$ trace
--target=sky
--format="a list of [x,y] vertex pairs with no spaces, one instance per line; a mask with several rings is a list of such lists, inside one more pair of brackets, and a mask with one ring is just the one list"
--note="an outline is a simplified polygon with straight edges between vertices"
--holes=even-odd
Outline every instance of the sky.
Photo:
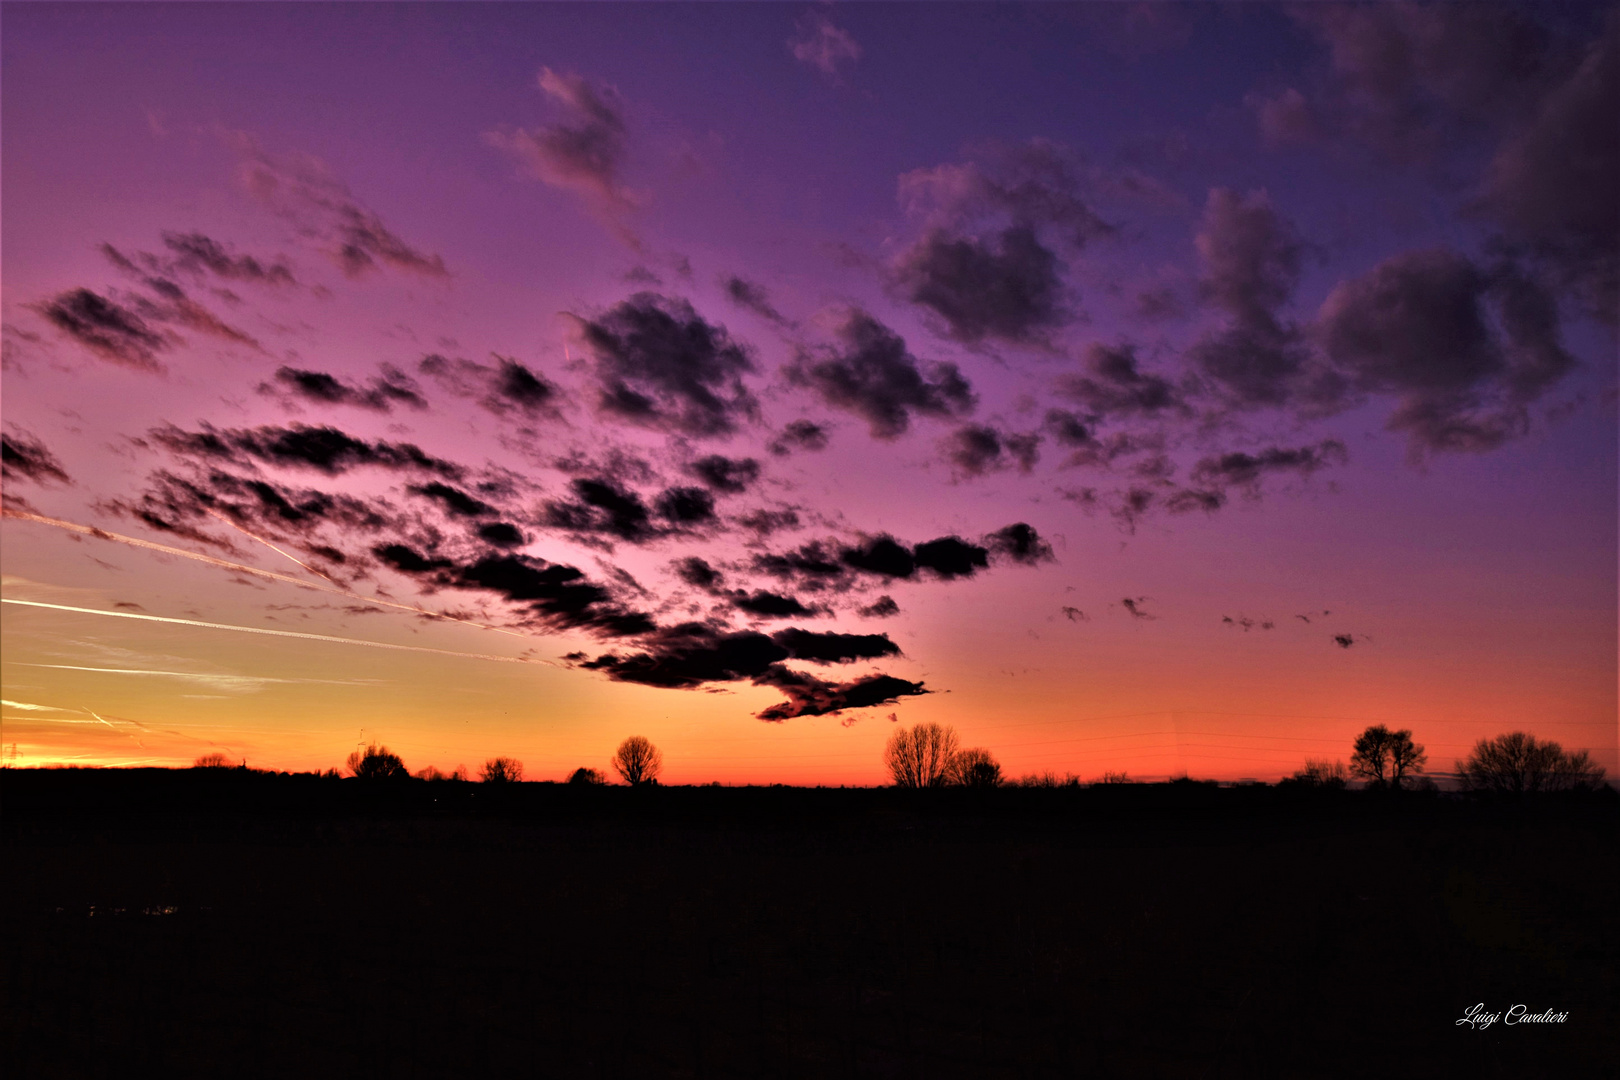
[[1518,729],[1584,749],[1617,774],[1617,323],[1620,319],[1620,10],[1612,5],[996,4],[18,4],[0,6],[0,273],[3,277],[3,735],[6,764],[183,765],[211,751],[274,770],[328,769],[375,740],[419,771],[519,757],[529,779],[562,779],[639,733],[663,750],[665,783],[878,784],[894,727],[936,721],[996,755],[1006,773],[1277,780],[1314,758],[1343,759],[1369,723],[1409,729],[1442,774],[1479,739]]

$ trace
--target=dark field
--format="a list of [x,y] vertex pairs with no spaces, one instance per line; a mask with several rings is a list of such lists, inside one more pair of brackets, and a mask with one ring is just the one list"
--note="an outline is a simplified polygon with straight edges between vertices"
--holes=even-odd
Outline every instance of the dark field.
[[[967,791],[510,787],[155,770],[138,772],[8,771],[0,775],[5,833],[3,1055],[7,1076],[527,1076],[848,1077],[1381,1075],[1484,1076],[1612,1075],[1620,1053],[1620,808],[1615,797],[1488,806],[1442,797],[1163,785],[1086,789]],[[1565,1024],[1457,1028],[1466,1006],[1566,1011]]]

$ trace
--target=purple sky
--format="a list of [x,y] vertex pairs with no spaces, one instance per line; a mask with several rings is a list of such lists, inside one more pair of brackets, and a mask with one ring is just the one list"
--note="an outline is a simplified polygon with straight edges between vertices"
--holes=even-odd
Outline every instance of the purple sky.
[[1609,5],[1410,5],[5,5],[3,50],[5,546],[5,741],[11,760],[181,763],[216,747],[273,768],[335,765],[359,738],[388,740],[414,769],[515,752],[540,778],[603,759],[626,733],[653,736],[677,780],[875,782],[889,718],[947,721],[1022,771],[1277,777],[1311,757],[1340,757],[1366,722],[1411,726],[1442,773],[1479,737],[1524,728],[1616,763],[1616,364],[1620,15]]

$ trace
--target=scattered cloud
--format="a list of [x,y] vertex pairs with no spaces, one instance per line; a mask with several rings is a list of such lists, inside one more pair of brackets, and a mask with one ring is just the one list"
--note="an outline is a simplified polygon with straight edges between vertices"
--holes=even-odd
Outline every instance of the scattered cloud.
[[73,482],[62,464],[43,443],[22,428],[11,425],[0,438],[0,476],[11,481],[26,480],[41,484],[54,483],[69,485]]
[[269,395],[283,394],[291,398],[322,405],[344,405],[385,413],[390,412],[396,403],[421,411],[428,407],[415,382],[391,365],[382,365],[380,375],[373,378],[368,386],[357,386],[329,373],[283,366],[277,370],[273,382],[261,383],[259,393]]
[[247,133],[237,131],[226,136],[239,158],[242,181],[251,195],[276,212],[295,222],[306,236],[323,246],[326,254],[348,278],[361,278],[383,266],[436,279],[450,276],[442,256],[418,250],[392,231],[377,214],[364,207],[320,159],[304,154],[272,155]]
[[38,312],[61,331],[103,359],[141,371],[161,373],[165,368],[156,355],[170,345],[163,335],[154,330],[136,313],[88,289],[80,288],[64,292],[37,307]]
[[865,418],[875,438],[892,440],[906,433],[913,413],[937,417],[955,417],[971,412],[977,402],[971,386],[954,363],[940,362],[924,365],[908,351],[902,338],[866,312],[853,308],[837,331],[839,345],[802,353],[787,372],[790,382],[815,390],[827,404]]
[[594,319],[578,319],[579,336],[594,358],[593,367],[600,391],[597,409],[600,414],[700,439],[731,435],[740,423],[757,417],[757,401],[741,379],[756,369],[748,349],[731,338],[723,326],[707,323],[687,301],[639,292]]

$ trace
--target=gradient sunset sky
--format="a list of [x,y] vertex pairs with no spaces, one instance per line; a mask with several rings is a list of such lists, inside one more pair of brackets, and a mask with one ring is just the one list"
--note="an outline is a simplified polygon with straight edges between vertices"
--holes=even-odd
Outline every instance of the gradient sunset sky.
[[1620,239],[1620,10],[1613,5],[288,4],[7,4],[3,6],[3,737],[7,764],[182,764],[213,750],[267,769],[329,768],[374,739],[420,770],[518,756],[532,779],[560,779],[642,733],[664,750],[666,782],[876,784],[892,724],[940,720],[998,756],[1006,771],[1277,779],[1312,757],[1342,758],[1369,722],[1410,728],[1442,772],[1478,738],[1524,729],[1617,766],[1617,249]]

